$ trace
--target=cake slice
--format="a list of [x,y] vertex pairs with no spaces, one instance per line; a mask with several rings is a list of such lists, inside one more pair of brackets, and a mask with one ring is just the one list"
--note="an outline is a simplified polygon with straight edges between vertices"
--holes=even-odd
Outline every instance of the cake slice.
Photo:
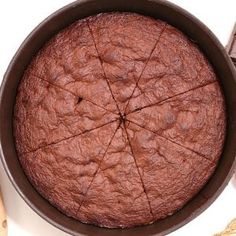
[[136,160],[145,188],[155,220],[161,219],[171,215],[186,204],[202,187],[207,181],[215,169],[218,158],[215,158],[215,162],[213,163],[207,159],[195,153],[157,135],[131,123],[127,125],[127,130],[133,154]]
[[118,122],[114,122],[87,133],[38,149],[37,151],[25,154],[19,155],[20,162],[26,174],[30,181],[43,197],[45,197],[50,203],[69,216],[77,217],[77,212],[81,203],[98,168],[105,154],[109,144],[118,126]]
[[167,138],[208,158],[213,160],[221,154],[225,133],[225,119],[224,100],[220,89],[218,83],[213,83],[206,86],[196,89],[175,97],[153,106],[147,107],[127,115],[127,119],[162,136]]
[[143,188],[142,182],[134,160],[124,128],[122,126],[116,133],[106,154],[97,174],[96,175],[78,213],[78,218],[83,222],[90,223],[104,227],[115,228],[119,227],[123,228],[137,225],[148,224],[153,221],[153,218],[147,197]]
[[18,92],[17,101],[15,106],[14,119],[14,134],[16,142],[16,146],[18,153],[24,153],[33,151],[39,148],[73,136],[101,126],[118,118],[118,116],[87,101],[34,76],[26,76],[22,81],[19,87]]

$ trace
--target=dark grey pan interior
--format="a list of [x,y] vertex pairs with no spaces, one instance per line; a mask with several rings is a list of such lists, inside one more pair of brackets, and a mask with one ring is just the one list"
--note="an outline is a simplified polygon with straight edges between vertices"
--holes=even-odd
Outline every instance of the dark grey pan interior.
[[[180,227],[193,219],[207,208],[218,196],[223,190],[232,176],[235,163],[236,143],[236,77],[233,65],[223,47],[209,29],[188,13],[182,9],[165,1],[151,0],[84,0],[77,1],[63,8],[50,16],[35,29],[27,38],[23,43],[15,55],[9,66],[4,78],[1,88],[0,97],[0,132],[1,152],[2,162],[9,177],[18,192],[27,203],[41,216],[46,220],[55,226],[73,235],[122,236],[164,235]],[[183,208],[173,215],[167,218],[148,226],[144,226],[121,230],[122,229],[106,229],[80,223],[73,219],[68,217],[61,213],[38,194],[28,181],[21,167],[16,154],[12,132],[12,117],[17,87],[24,71],[34,55],[42,46],[46,42],[56,33],[76,20],[82,18],[101,12],[108,12],[110,11],[122,11],[135,12],[161,19],[178,28],[186,34],[197,43],[212,64],[220,80],[226,103],[227,117],[227,128],[226,139],[222,156],[218,166],[214,174],[210,180],[200,192]]]

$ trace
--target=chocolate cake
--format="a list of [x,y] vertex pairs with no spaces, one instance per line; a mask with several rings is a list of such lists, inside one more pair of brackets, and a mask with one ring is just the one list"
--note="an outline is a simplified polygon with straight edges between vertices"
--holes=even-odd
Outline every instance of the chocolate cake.
[[180,209],[200,191],[214,171],[220,158],[224,142],[226,122],[223,96],[215,73],[198,46],[177,29],[163,21],[132,13],[120,13],[105,13],[79,20],[57,34],[37,53],[25,72],[18,89],[13,120],[16,147],[20,162],[29,180],[39,193],[53,205],[65,214],[82,222],[112,228],[122,228],[148,224],[171,215]]

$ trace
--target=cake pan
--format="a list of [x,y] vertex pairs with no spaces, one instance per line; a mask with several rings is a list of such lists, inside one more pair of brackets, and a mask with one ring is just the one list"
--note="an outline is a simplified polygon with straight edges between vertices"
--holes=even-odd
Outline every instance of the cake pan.
[[[165,1],[151,0],[83,0],[74,2],[56,12],[43,21],[26,39],[17,51],[8,68],[3,80],[0,93],[0,128],[1,158],[5,169],[12,183],[18,192],[31,208],[47,221],[62,230],[72,235],[121,236],[165,235],[173,231],[187,223],[193,219],[206,209],[219,195],[227,185],[233,173],[235,165],[236,141],[236,74],[232,63],[224,48],[210,30],[197,19],[187,12],[177,6]],[[227,117],[227,123],[226,138],[222,155],[216,170],[212,177],[199,193],[186,205],[180,210],[173,215],[148,226],[143,226],[127,229],[107,229],[81,223],[61,213],[47,201],[35,190],[26,177],[19,163],[15,149],[12,128],[12,121],[14,104],[18,85],[25,69],[33,57],[42,46],[54,35],[59,31],[72,23],[76,20],[82,18],[102,12],[109,12],[112,11],[123,11],[134,12],[160,19],[165,21],[181,30],[195,42],[196,42],[209,60],[219,78],[223,93],[225,97]]]

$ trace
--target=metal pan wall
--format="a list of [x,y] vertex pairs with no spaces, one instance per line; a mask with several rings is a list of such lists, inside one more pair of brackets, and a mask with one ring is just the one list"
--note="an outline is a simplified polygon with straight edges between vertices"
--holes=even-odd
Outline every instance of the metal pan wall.
[[[236,144],[236,77],[233,65],[223,47],[209,29],[202,24],[194,17],[182,9],[165,1],[151,0],[84,0],[77,1],[65,7],[53,14],[44,21],[28,36],[19,49],[12,60],[4,77],[0,93],[0,130],[1,156],[4,167],[12,183],[18,192],[22,197],[31,207],[35,211],[46,220],[55,226],[73,235],[119,236],[164,235],[178,228],[187,223],[198,215],[208,207],[217,197],[223,190],[232,176],[235,164]],[[17,87],[25,69],[37,51],[56,33],[78,19],[99,13],[109,11],[122,11],[135,12],[161,19],[178,28],[182,31],[198,44],[211,63],[220,80],[226,103],[227,117],[227,128],[226,139],[222,156],[215,172],[210,180],[200,192],[183,208],[173,215],[148,226],[144,226],[127,229],[106,229],[80,223],[73,219],[68,217],[61,213],[44,199],[37,192],[28,181],[19,163],[15,149],[12,128],[12,119]]]

